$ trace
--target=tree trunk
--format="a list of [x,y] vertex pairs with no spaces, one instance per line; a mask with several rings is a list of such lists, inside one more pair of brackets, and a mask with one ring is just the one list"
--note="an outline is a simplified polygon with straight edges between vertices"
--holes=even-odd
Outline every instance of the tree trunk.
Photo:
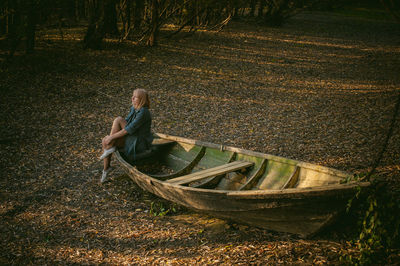
[[106,34],[114,35],[118,33],[116,11],[116,0],[90,0],[89,2],[90,22],[86,34],[84,38],[84,48],[97,49],[101,49],[102,41]]
[[7,64],[12,61],[11,60],[19,45],[21,40],[21,35],[19,27],[20,28],[22,24],[22,19],[20,7],[18,4],[13,1],[8,1],[8,6],[9,10],[13,10],[14,12],[13,13],[8,15],[7,24],[7,43],[8,47],[7,47],[9,52],[5,63]]
[[158,4],[158,0],[152,0],[151,7],[151,17],[150,34],[147,43],[148,46],[153,46],[157,45],[158,33],[159,29],[158,24],[159,8]]
[[389,14],[390,14],[398,21],[396,22],[400,22],[400,1],[398,0],[380,0],[381,3]]
[[79,0],[75,0],[74,8],[74,12],[75,22],[79,21],[81,16],[80,13],[80,2]]
[[289,0],[282,0],[278,1],[270,1],[268,9],[265,15],[265,22],[266,24],[274,27],[278,27],[282,25],[285,19],[285,17],[284,13],[286,10],[286,12],[290,10],[289,4]]
[[86,34],[83,41],[84,45],[84,48],[96,49],[100,49],[105,34],[104,29],[104,4],[103,0],[89,0],[88,4],[89,18],[90,21],[88,27]]
[[144,1],[142,0],[137,0],[135,1],[134,18],[134,30],[137,31],[140,29],[141,24],[143,16],[142,17],[144,6]]
[[267,4],[267,0],[261,0],[259,1],[258,16],[257,14],[258,18],[262,18],[264,11],[264,9]]
[[26,36],[26,53],[28,54],[33,52],[34,51],[35,43],[35,35],[37,19],[37,7],[33,1],[34,0],[31,0],[28,5],[27,15]]
[[131,0],[127,0],[126,11],[126,17],[127,21],[126,30],[126,34],[129,33],[129,32],[131,28],[131,13],[132,7]]
[[7,22],[7,17],[5,16],[4,18],[0,18],[0,37],[7,34],[7,25],[6,20]]
[[104,29],[104,33],[109,35],[114,36],[118,35],[119,33],[117,25],[116,1],[117,0],[106,0],[104,4]]
[[257,1],[255,0],[251,0],[250,3],[250,11],[249,16],[251,17],[255,17],[256,15],[256,9]]

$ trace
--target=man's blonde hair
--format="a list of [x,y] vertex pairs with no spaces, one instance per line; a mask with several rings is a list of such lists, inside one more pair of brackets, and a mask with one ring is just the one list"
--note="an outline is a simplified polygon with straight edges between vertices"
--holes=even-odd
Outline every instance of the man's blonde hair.
[[136,89],[132,92],[135,94],[136,92],[136,97],[140,98],[139,99],[139,102],[137,107],[135,108],[137,109],[141,109],[139,108],[145,107],[150,108],[150,103],[149,96],[147,91],[143,89]]

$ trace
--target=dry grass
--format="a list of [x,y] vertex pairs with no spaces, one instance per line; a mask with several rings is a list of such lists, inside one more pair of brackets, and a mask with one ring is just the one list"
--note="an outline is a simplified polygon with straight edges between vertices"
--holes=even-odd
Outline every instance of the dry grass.
[[[42,264],[56,262],[63,264],[134,264],[162,263],[166,264],[297,263],[317,264],[338,263],[340,251],[356,252],[334,232],[310,240],[301,240],[293,236],[233,224],[186,211],[157,219],[149,214],[150,202],[157,200],[139,190],[118,168],[112,182],[99,186],[101,164],[98,160],[101,139],[109,130],[113,117],[127,114],[132,88],[145,88],[151,93],[154,131],[259,151],[355,172],[367,172],[381,148],[391,117],[400,85],[400,58],[399,27],[389,22],[371,21],[318,13],[300,15],[292,19],[282,28],[268,28],[235,22],[219,33],[203,31],[189,38],[162,41],[158,48],[137,47],[129,43],[108,42],[102,51],[82,51],[78,42],[82,35],[79,30],[65,31],[62,42],[57,32],[42,32],[36,54],[29,56],[17,55],[12,65],[1,71],[0,168],[0,262],[10,264]],[[399,118],[379,172],[398,182],[400,150]]]

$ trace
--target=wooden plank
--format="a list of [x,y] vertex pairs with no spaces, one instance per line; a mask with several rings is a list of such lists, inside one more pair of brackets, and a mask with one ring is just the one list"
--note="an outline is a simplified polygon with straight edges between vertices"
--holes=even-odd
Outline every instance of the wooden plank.
[[196,166],[199,161],[204,156],[206,148],[204,147],[203,146],[196,156],[190,163],[179,170],[178,171],[171,174],[151,175],[153,177],[161,180],[165,180],[169,178],[173,178],[184,175],[190,172]]
[[175,143],[177,142],[173,140],[164,139],[156,138],[154,139],[153,140],[152,145],[164,145],[168,144]]
[[176,180],[176,181],[171,183],[178,184],[185,184],[209,178],[209,177],[220,176],[229,172],[231,172],[239,170],[253,165],[254,163],[243,162],[241,163],[232,163],[225,165],[224,164],[222,168],[219,167],[208,169],[201,171],[185,176],[180,180]]
[[267,166],[266,171],[266,175],[263,175],[263,176],[255,186],[259,189],[281,189],[286,182],[290,177],[294,171],[296,167],[296,166],[291,165],[269,160]]
[[229,151],[220,151],[219,149],[207,148],[206,153],[202,159],[197,166],[198,168],[207,169],[218,166],[222,164],[224,164],[228,163],[234,153]]
[[300,169],[301,168],[297,166],[294,171],[290,177],[287,181],[286,184],[283,185],[282,189],[293,188],[297,184],[299,176]]
[[175,178],[165,181],[166,182],[180,185],[185,184],[196,181],[206,178],[231,172],[246,168],[251,166],[255,163],[252,162],[240,161],[235,161],[230,163],[222,165],[212,168],[200,171],[187,175]]
[[259,169],[262,164],[266,159],[264,158],[256,157],[243,154],[237,154],[235,161],[236,160],[240,160],[245,161],[254,162],[254,167],[249,170],[251,171],[246,172],[246,180],[253,176]]
[[[217,185],[220,181],[224,175],[218,175],[220,176],[215,176],[208,178],[203,179],[196,182],[191,182],[190,187],[201,188],[208,188],[217,186]],[[233,162],[236,158],[237,153],[232,153],[227,162],[224,162],[224,164]]]
[[217,172],[223,170],[228,167],[236,165],[241,162],[239,161],[234,161],[236,162],[223,164],[212,168],[209,168],[192,173],[188,175],[183,176],[168,180],[166,182],[171,183],[180,182],[178,181],[185,180],[194,176],[198,176],[200,174],[204,174]]
[[251,189],[257,184],[259,180],[265,172],[268,161],[267,159],[263,159],[263,160],[259,168],[254,175],[250,177],[246,183],[241,187],[240,186],[239,190],[247,190]]
[[178,142],[178,144],[173,147],[173,148],[168,150],[168,155],[163,157],[163,163],[175,172],[176,172],[187,166],[192,161],[196,158],[198,154],[202,149],[202,147],[198,146],[194,146],[191,148],[187,150],[181,145]]

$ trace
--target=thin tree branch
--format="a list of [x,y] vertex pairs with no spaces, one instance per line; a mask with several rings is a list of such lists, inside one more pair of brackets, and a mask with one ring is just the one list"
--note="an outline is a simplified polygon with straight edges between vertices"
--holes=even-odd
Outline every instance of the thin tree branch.
[[373,165],[371,170],[368,174],[365,179],[368,181],[370,180],[371,176],[375,173],[376,169],[380,163],[383,157],[383,155],[386,150],[390,139],[393,134],[394,124],[395,126],[396,119],[398,115],[400,107],[400,93],[399,91],[397,101],[393,114],[388,132],[381,150],[378,156]]

